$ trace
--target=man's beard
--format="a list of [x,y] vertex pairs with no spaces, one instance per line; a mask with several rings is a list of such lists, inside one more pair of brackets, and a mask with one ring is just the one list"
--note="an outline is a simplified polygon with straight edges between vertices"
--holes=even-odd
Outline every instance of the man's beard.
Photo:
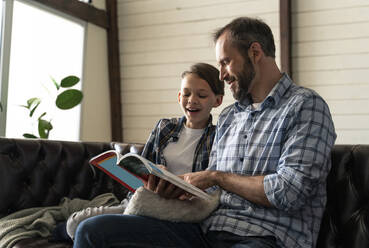
[[246,57],[242,72],[237,75],[238,74],[236,74],[238,86],[233,93],[233,96],[236,100],[241,101],[247,96],[249,89],[250,86],[255,76],[255,71],[252,63],[249,57]]

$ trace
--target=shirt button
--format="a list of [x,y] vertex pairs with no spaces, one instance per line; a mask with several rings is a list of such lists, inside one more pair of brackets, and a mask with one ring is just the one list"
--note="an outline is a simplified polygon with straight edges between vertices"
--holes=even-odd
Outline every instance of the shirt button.
[[240,161],[243,162],[244,158],[240,158]]

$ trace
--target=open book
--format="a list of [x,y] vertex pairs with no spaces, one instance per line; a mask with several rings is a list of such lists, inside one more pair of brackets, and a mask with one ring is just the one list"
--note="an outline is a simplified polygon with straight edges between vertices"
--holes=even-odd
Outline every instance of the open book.
[[144,186],[144,182],[147,182],[149,174],[152,174],[169,182],[191,194],[206,200],[211,200],[212,196],[207,193],[166,170],[160,168],[150,161],[143,157],[137,154],[129,153],[122,155],[118,152],[114,150],[110,150],[93,157],[90,161],[90,163],[103,171],[128,189],[133,192],[140,187]]

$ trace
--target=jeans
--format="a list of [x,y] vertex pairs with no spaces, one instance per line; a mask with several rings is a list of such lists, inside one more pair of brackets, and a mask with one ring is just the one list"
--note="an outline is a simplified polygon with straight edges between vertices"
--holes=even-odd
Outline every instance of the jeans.
[[277,241],[275,237],[271,236],[239,236],[228,232],[218,231],[211,231],[206,234],[207,240],[211,240],[212,248],[221,248],[225,247],[238,248],[278,248]]
[[147,217],[128,215],[103,215],[89,218],[79,224],[76,231],[74,243],[74,248],[96,248],[127,247],[136,248],[147,247],[154,248],[158,247],[173,248],[207,248],[216,247],[249,248],[270,247],[277,248],[275,237],[243,237],[224,232],[209,232],[205,235],[202,231],[199,224],[191,223],[180,223],[163,221]]

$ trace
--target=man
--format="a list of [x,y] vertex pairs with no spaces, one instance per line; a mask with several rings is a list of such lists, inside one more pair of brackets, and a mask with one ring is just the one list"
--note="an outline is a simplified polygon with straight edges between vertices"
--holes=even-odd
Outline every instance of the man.
[[[287,75],[280,72],[275,61],[275,48],[273,36],[269,27],[260,20],[249,18],[238,18],[216,32],[214,36],[216,57],[220,67],[220,77],[229,85],[236,102],[223,110],[219,118],[208,170],[184,175],[185,180],[203,189],[215,186],[222,189],[219,208],[200,224],[171,223],[138,216],[105,217],[105,219],[94,219],[78,228],[77,247],[108,247],[112,244],[123,244],[134,247],[315,247],[315,245],[326,200],[326,177],[330,169],[330,152],[336,137],[330,113],[327,105],[319,95],[312,91],[293,84]],[[102,232],[92,227],[103,224],[113,227]]]

